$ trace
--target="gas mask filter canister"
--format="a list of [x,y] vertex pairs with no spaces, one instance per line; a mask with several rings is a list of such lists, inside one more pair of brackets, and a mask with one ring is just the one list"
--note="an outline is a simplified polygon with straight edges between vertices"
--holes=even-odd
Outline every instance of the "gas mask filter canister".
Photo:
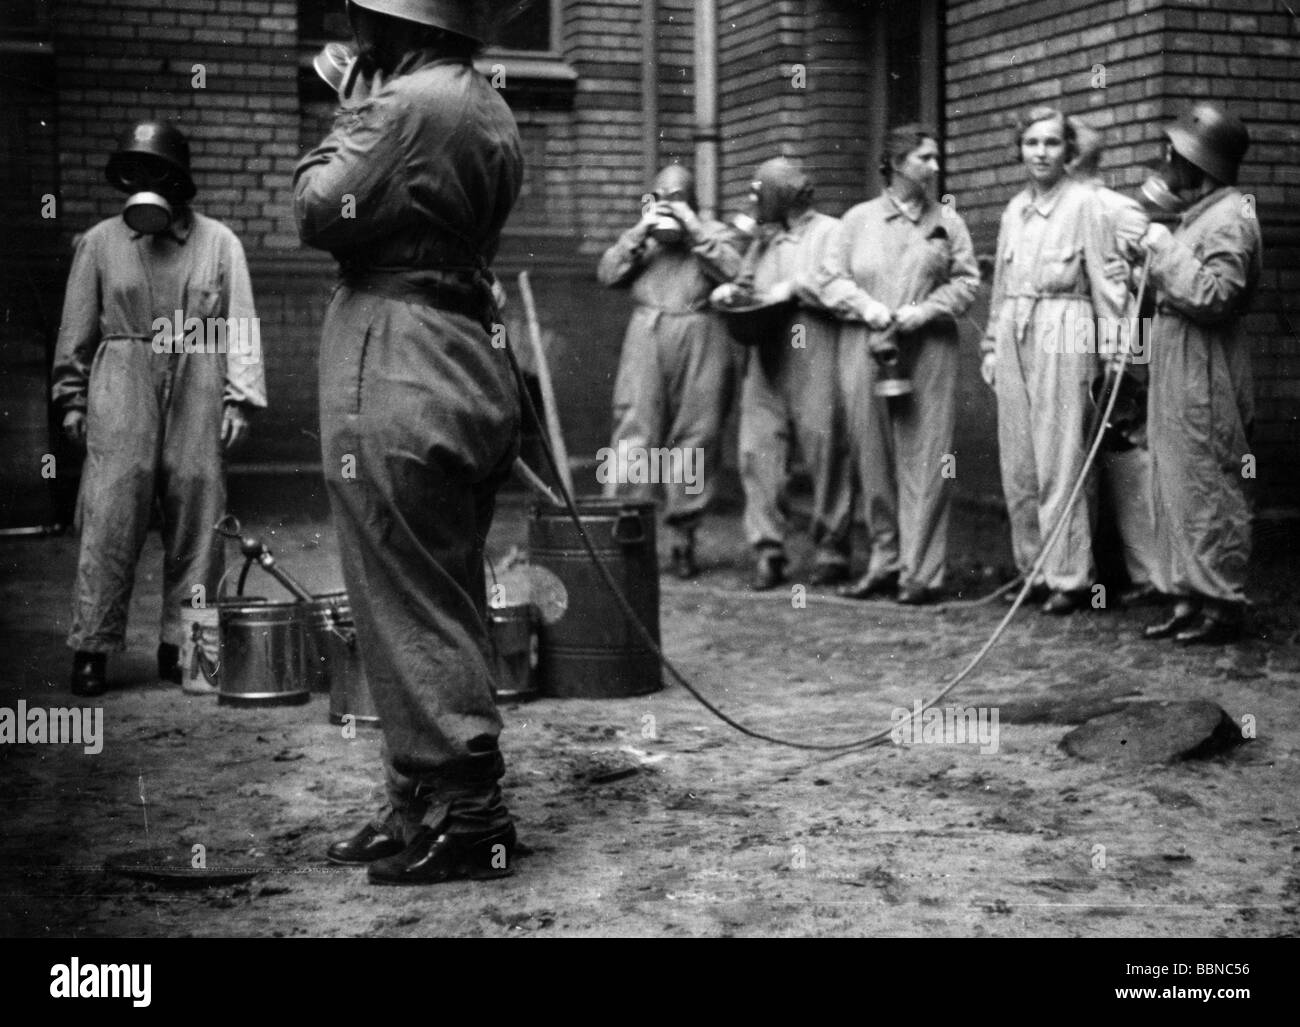
[[157,234],[165,231],[170,227],[173,217],[173,208],[166,198],[159,193],[148,191],[141,191],[130,195],[125,202],[122,215],[125,222],[133,231],[149,235]]

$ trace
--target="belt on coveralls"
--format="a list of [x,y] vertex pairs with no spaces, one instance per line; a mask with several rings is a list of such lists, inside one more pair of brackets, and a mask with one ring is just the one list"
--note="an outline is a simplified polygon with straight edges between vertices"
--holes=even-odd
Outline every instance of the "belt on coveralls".
[[368,292],[403,301],[422,304],[441,310],[463,315],[478,323],[490,334],[496,309],[489,286],[468,275],[449,276],[446,281],[413,281],[403,273],[366,272],[362,273],[343,272],[340,277],[340,283],[354,290]]
[[1017,311],[1019,315],[1015,324],[1015,338],[1017,345],[1022,344],[1027,334],[1029,322],[1033,318],[1039,301],[1045,299],[1070,299],[1091,302],[1091,295],[1078,292],[1053,292],[1020,290],[1022,291],[1008,291],[1003,294],[1003,301],[1028,299],[1033,301],[1025,311]]

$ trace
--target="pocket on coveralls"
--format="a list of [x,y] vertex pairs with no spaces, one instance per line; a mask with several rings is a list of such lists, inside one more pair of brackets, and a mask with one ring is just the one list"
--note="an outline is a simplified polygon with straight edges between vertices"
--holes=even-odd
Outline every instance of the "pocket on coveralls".
[[214,283],[198,285],[191,285],[186,287],[185,305],[185,313],[187,317],[196,317],[202,319],[217,316],[220,311],[222,295],[221,289]]
[[1080,278],[1083,261],[1083,252],[1081,247],[1045,249],[1040,257],[1042,261],[1039,272],[1039,289],[1044,292],[1072,292]]

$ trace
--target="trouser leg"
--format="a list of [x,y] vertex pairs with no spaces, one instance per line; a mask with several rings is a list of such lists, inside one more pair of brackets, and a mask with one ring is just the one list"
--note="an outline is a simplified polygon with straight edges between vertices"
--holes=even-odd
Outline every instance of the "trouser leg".
[[87,413],[87,450],[79,497],[80,545],[72,609],[72,626],[66,642],[71,649],[92,652],[123,651],[136,566],[148,531],[154,493],[158,438],[161,426],[155,379],[157,368],[149,362],[171,358],[153,353],[148,345],[135,340],[113,340],[102,344],[96,355],[90,379]]
[[891,399],[873,394],[879,370],[877,362],[869,355],[864,344],[860,359],[852,410],[854,444],[856,448],[858,477],[863,499],[865,521],[871,545],[868,573],[874,577],[898,573],[901,568],[898,515],[898,487],[896,475],[897,454],[894,425],[890,409]]
[[813,504],[811,533],[818,565],[847,565],[850,557],[852,519],[851,458],[842,389],[839,379],[839,331],[837,326],[816,322],[809,316],[806,351],[796,353],[795,360],[802,373],[795,381],[791,402],[800,451],[812,480]]
[[167,414],[158,487],[163,509],[164,581],[161,642],[179,646],[184,643],[181,604],[203,605],[214,603],[224,565],[223,540],[212,528],[225,512],[226,488],[221,440],[222,396],[223,381],[222,364],[217,354],[196,353],[171,356],[176,364]]
[[1013,555],[1019,574],[1029,574],[1042,543],[1038,514],[1039,481],[1035,458],[1028,379],[1020,358],[1022,349],[1011,338],[999,339],[995,380],[1000,468],[1012,539]]
[[955,419],[955,385],[957,365],[957,339],[941,336],[919,339],[905,356],[914,392],[896,404],[892,418],[896,459],[895,472],[898,485],[898,519],[900,538],[901,582],[935,590],[942,586],[946,567],[948,527],[954,462],[950,460]]
[[784,354],[772,354],[773,359],[766,361],[757,352],[750,354],[742,388],[739,434],[740,474],[745,497],[744,523],[747,541],[756,549],[783,550],[788,526],[785,506],[790,436],[786,404],[780,388]]
[[[621,445],[630,451],[658,446],[664,432],[666,397],[666,383],[661,356],[663,344],[660,334],[664,322],[644,308],[638,308],[632,315],[622,349],[613,398],[613,428],[611,444],[617,460]],[[607,498],[617,497],[637,501],[651,501],[655,496],[654,484],[612,480],[605,483],[603,491]]]
[[[505,822],[498,785],[504,766],[497,742],[502,723],[492,697],[493,671],[488,657],[483,552],[497,489],[508,474],[518,439],[518,397],[503,353],[493,350],[482,331],[463,318],[422,307],[380,300],[344,289],[336,297],[327,316],[322,348],[322,446],[328,486],[365,673],[384,733],[389,802],[408,823],[440,824],[447,818],[462,829]],[[448,389],[448,381],[474,382],[473,392]],[[339,472],[352,456],[353,477]]]
[[694,482],[666,485],[666,523],[679,537],[690,538],[712,500],[721,466],[723,426],[731,406],[735,389],[733,345],[712,313],[664,319],[670,330],[668,353],[669,392],[672,398],[664,444],[692,456],[699,479]]
[[1032,370],[1028,379],[1033,457],[1038,476],[1038,519],[1040,531],[1049,533],[1063,516],[1067,523],[1048,552],[1042,571],[1048,587],[1060,591],[1079,591],[1092,585],[1093,573],[1089,503],[1095,498],[1089,488],[1081,491],[1071,505],[1068,499],[1086,459],[1085,431],[1089,414],[1089,388],[1097,365],[1094,354],[1081,353],[1053,352],[1029,339],[1022,348],[1022,359],[1027,355]]

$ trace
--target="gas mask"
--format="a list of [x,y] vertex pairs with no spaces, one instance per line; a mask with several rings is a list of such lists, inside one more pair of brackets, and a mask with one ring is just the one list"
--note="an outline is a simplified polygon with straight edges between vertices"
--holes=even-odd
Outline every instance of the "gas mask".
[[1144,200],[1151,208],[1171,214],[1180,214],[1190,205],[1180,194],[1179,190],[1190,184],[1186,180],[1186,176],[1180,164],[1183,163],[1170,144],[1166,143],[1164,159],[1153,171],[1142,184],[1141,193]]
[[139,173],[125,172],[121,175],[122,186],[129,194],[124,204],[122,214],[124,221],[133,231],[148,235],[156,235],[167,231],[172,225],[175,215],[175,209],[168,196],[178,194],[174,177],[168,169],[144,170]]
[[189,171],[189,147],[184,135],[174,126],[160,122],[142,122],[128,131],[119,150],[110,157],[106,169],[106,177],[113,186],[127,195],[122,214],[124,221],[133,231],[149,235],[164,233],[171,227],[178,212],[196,193]]
[[[658,173],[652,187],[654,202],[684,202],[694,210],[697,205],[693,175],[682,166],[674,164],[666,167]],[[660,244],[672,246],[681,243],[685,236],[685,232],[680,222],[669,214],[657,215],[648,233]]]

